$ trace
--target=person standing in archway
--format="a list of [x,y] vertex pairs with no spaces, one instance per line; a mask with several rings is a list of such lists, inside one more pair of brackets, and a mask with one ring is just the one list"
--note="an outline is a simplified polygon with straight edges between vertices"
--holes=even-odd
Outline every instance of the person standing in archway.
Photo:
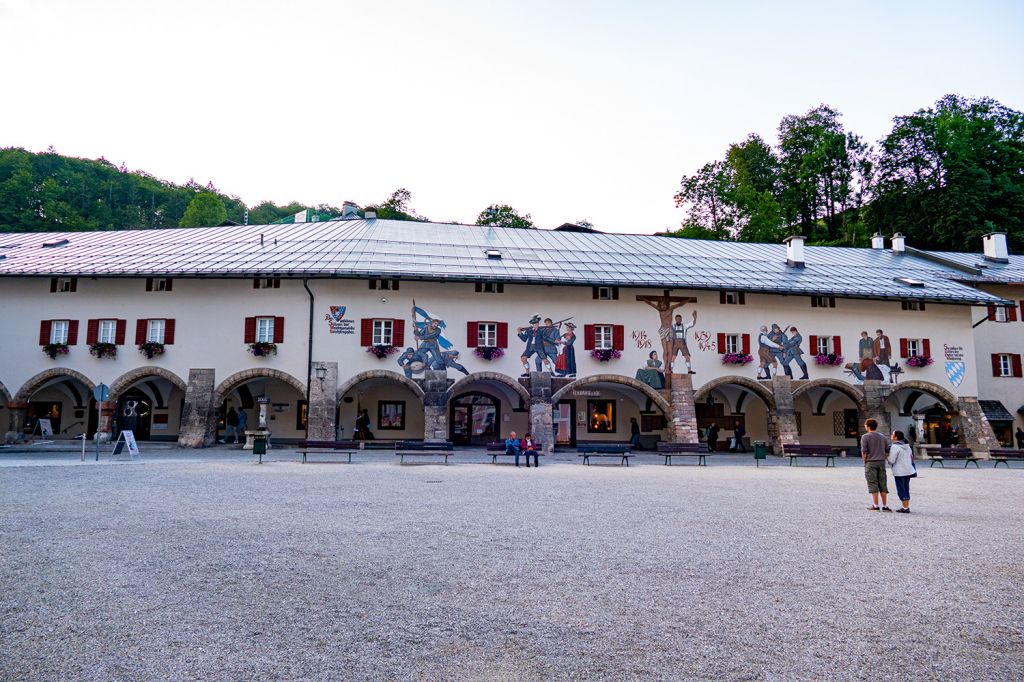
[[[868,511],[892,511],[887,505],[887,483],[886,462],[891,446],[891,441],[877,431],[878,424],[875,419],[871,418],[866,420],[864,425],[867,431],[861,438],[861,448],[869,494],[872,498],[872,506],[868,507]],[[879,496],[882,500],[879,507]]]

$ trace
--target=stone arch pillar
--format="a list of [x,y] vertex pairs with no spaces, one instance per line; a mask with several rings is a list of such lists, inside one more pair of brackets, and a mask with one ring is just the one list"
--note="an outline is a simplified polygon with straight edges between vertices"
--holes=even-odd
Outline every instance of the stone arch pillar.
[[792,388],[792,378],[785,376],[776,376],[772,378],[771,387],[775,405],[769,420],[769,433],[775,454],[782,455],[785,445],[799,445],[800,439]]
[[[309,403],[307,407],[307,439],[312,440],[331,441],[336,439],[336,418],[339,398],[338,393],[338,362],[323,362],[315,361],[313,365],[313,370],[309,387]],[[326,375],[322,381],[317,378],[318,369]]]
[[692,384],[692,374],[672,374],[670,394],[671,402],[671,412],[669,416],[671,424],[671,437],[673,442],[697,444],[700,440],[695,408],[695,396]]
[[179,446],[197,448],[213,444],[216,424],[214,394],[215,369],[190,369],[180,427],[178,441]]
[[423,390],[424,420],[424,441],[447,441],[449,434],[448,414],[449,382],[446,371],[426,370],[422,379],[418,382]]
[[553,415],[552,386],[552,378],[550,374],[538,372],[530,372],[530,426],[533,437],[542,443],[546,453],[553,453],[555,440]]

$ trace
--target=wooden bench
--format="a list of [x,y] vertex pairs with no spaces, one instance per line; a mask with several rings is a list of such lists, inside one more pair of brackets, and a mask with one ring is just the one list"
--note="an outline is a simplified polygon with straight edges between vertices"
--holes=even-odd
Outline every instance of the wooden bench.
[[[487,443],[485,447],[487,453],[492,456],[492,464],[496,464],[498,456],[507,456],[514,457],[514,454],[507,453],[504,442],[498,442],[496,443]],[[540,456],[544,456],[543,449],[543,444],[539,443],[534,443],[536,450],[536,455]],[[525,456],[525,452],[521,452],[521,456]]]
[[1024,450],[1006,449],[994,449],[990,450],[990,458],[994,461],[994,469],[1000,463],[1004,463],[1009,469],[1009,461],[1024,461]]
[[665,465],[671,465],[672,457],[694,456],[698,458],[698,466],[706,466],[706,457],[709,451],[706,443],[685,443],[659,442],[657,446],[657,452],[665,458]]
[[800,457],[815,458],[825,458],[826,463],[825,468],[830,466],[835,467],[835,447],[831,445],[801,444],[785,444],[783,447],[783,455],[789,458],[789,462],[790,466],[798,466],[798,461]]
[[300,440],[295,447],[296,451],[301,453],[303,463],[307,463],[308,459],[308,455],[319,454],[347,454],[348,459],[348,463],[351,463],[353,454],[361,449],[360,446],[361,442],[348,440],[342,441],[330,441]]
[[630,449],[630,445],[621,443],[585,443],[577,445],[578,456],[583,458],[583,463],[589,466],[591,457],[617,457],[621,458],[621,465],[629,466],[629,459],[632,455]]
[[944,461],[949,460],[956,461],[961,460],[965,461],[964,468],[967,468],[969,464],[973,462],[977,468],[979,468],[978,459],[969,448],[948,447],[926,449],[926,453],[931,460],[930,469],[937,461],[944,469]]
[[400,463],[404,463],[404,456],[444,456],[445,464],[448,465],[448,458],[454,454],[454,447],[453,443],[445,441],[430,442],[416,441],[400,441],[395,443],[394,450],[395,455],[400,457]]

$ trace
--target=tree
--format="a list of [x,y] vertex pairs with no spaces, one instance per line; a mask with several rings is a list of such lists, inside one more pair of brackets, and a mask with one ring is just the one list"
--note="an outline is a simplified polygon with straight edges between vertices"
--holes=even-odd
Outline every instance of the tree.
[[500,204],[492,204],[482,211],[478,216],[476,222],[477,225],[486,225],[502,227],[526,229],[535,228],[530,214],[521,215],[509,205]]
[[731,237],[736,220],[736,206],[730,201],[731,175],[725,163],[720,161],[706,163],[693,176],[682,176],[680,190],[674,198],[677,207],[686,207],[688,217],[683,226],[701,228],[708,234],[718,235],[717,239]]
[[989,98],[970,99],[948,94],[931,107],[894,119],[894,127],[882,142],[877,165],[876,197],[867,210],[869,225],[878,231],[901,231],[920,247],[956,250],[976,248],[983,234],[993,231],[1006,231],[1012,250],[1024,250],[1024,115]]
[[778,242],[784,233],[781,206],[778,199],[779,192],[778,159],[769,145],[759,135],[751,134],[743,143],[730,145],[726,155],[726,164],[731,174],[731,185],[725,198],[736,206],[737,237],[738,241],[757,242]]
[[206,191],[197,193],[188,205],[180,222],[180,227],[193,227],[216,226],[224,222],[227,217],[227,210],[222,200],[215,194]]
[[428,219],[419,215],[410,206],[412,196],[410,191],[404,188],[399,188],[392,193],[388,199],[381,203],[375,206],[369,206],[365,208],[375,210],[378,218],[396,220],[418,221],[423,222]]

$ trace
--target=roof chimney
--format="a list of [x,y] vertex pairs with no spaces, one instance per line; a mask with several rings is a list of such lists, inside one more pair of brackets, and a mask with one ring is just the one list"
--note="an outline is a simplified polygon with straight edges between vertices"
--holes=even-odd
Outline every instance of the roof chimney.
[[356,203],[351,201],[344,201],[342,209],[342,213],[341,220],[359,219],[358,211],[358,207]]
[[891,240],[893,253],[899,255],[903,255],[906,251],[905,238],[902,234],[897,232],[893,235]]
[[877,233],[872,236],[871,241],[871,248],[877,250],[884,249],[884,238],[881,233]]
[[364,212],[364,220],[372,220],[377,218],[376,210],[365,209]]
[[794,236],[787,237],[784,241],[787,246],[787,266],[801,268],[805,266],[804,247],[805,236]]
[[983,243],[984,257],[986,261],[1005,263],[1009,263],[1007,242],[1005,233],[992,232],[983,236]]

